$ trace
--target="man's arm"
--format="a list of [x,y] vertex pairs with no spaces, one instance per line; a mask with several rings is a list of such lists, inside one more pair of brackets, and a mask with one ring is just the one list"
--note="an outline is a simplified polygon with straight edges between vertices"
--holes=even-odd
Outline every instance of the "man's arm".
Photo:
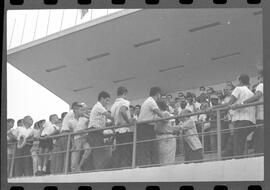
[[229,102],[219,105],[215,106],[214,106],[210,109],[214,109],[223,108],[234,104],[237,100],[235,96],[231,95],[230,98]]
[[121,106],[119,112],[123,118],[126,122],[128,125],[130,122],[130,121],[128,117],[127,112],[128,108],[125,106]]
[[162,112],[161,113],[160,109],[156,108],[152,110],[154,111],[153,112],[159,116],[160,118],[164,118]]
[[264,94],[260,91],[256,91],[255,95],[249,98],[242,103],[246,104],[251,103],[261,100],[260,99],[263,95]]

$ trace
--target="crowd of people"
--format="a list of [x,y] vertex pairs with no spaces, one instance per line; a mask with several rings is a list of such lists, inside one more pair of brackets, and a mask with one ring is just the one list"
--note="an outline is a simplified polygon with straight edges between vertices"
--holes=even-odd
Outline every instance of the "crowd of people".
[[[190,92],[179,92],[175,98],[170,94],[166,94],[158,87],[151,87],[149,97],[140,105],[131,105],[128,99],[128,89],[122,86],[117,89],[117,97],[113,103],[110,102],[110,94],[104,91],[99,93],[96,104],[90,109],[86,104],[77,102],[72,103],[70,112],[63,112],[60,119],[55,113],[49,116],[48,121],[41,120],[34,123],[31,115],[17,121],[16,127],[13,119],[7,119],[8,155],[8,172],[10,173],[13,154],[15,157],[12,177],[52,174],[67,172],[77,172],[81,171],[131,167],[134,146],[133,142],[135,124],[137,133],[136,156],[136,166],[142,166],[174,163],[178,152],[183,154],[186,161],[203,161],[203,152],[217,152],[217,114],[213,110],[225,107],[230,107],[220,112],[221,124],[221,150],[224,157],[245,155],[247,137],[253,133],[251,146],[256,154],[263,153],[264,146],[263,141],[263,127],[245,127],[263,123],[263,105],[252,107],[236,108],[240,105],[259,101],[263,101],[263,72],[261,69],[258,73],[258,85],[250,87],[249,75],[242,74],[237,78],[238,84],[234,85],[231,81],[227,82],[223,90],[216,90],[211,87],[200,87],[198,95]],[[74,135],[66,136],[71,132],[79,132]],[[183,116],[176,119],[170,119],[174,116]],[[115,127],[108,130],[109,125]],[[66,154],[69,148],[71,154]],[[166,120],[154,120],[171,118]],[[196,115],[189,115],[198,112]],[[69,158],[70,162],[65,162]]]

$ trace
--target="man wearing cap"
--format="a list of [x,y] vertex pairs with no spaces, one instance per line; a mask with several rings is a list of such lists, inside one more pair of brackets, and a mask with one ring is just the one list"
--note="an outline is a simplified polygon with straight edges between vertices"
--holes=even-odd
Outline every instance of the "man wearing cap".
[[[141,107],[141,111],[138,120],[139,122],[153,120],[160,118],[164,118],[156,102],[160,100],[162,91],[159,87],[151,87],[149,96],[150,95],[143,103]],[[150,142],[137,143],[137,155],[136,159],[137,165],[144,165],[155,164],[157,161],[157,152],[154,141],[148,141]],[[155,139],[156,137],[155,131],[154,126],[155,128],[155,124],[153,121],[152,123],[148,123],[140,124],[137,125],[137,140],[140,141]]]
[[253,128],[242,128],[245,127],[250,126],[255,124],[255,108],[253,107],[244,107],[246,108],[235,109],[237,105],[242,104],[246,100],[250,98],[254,95],[249,88],[250,83],[250,79],[248,75],[244,74],[241,74],[238,78],[239,84],[233,91],[230,98],[229,102],[225,103],[221,105],[215,106],[211,109],[223,108],[224,107],[229,107],[236,110],[233,111],[232,120],[234,126],[233,143],[233,155],[236,156],[240,156],[244,154],[244,151],[246,139],[248,135],[252,132]]
[[[116,149],[114,155],[114,167],[118,168],[123,167],[130,167],[132,163],[132,148],[133,132],[133,128],[130,126],[127,127],[125,127],[119,128],[115,130],[116,134],[115,133],[116,143]],[[119,87],[117,90],[117,98],[111,108],[111,112],[114,119],[115,126],[127,125],[132,123],[136,120],[131,119],[129,107],[130,107],[130,103],[127,99],[128,91],[125,87]],[[132,144],[121,145],[117,145],[122,143],[130,143]]]
[[93,131],[88,133],[88,137],[87,137],[91,147],[93,147],[91,154],[93,166],[94,170],[107,168],[111,158],[111,151],[110,147],[106,147],[98,148],[96,147],[104,146],[104,138],[103,131],[105,130],[94,130],[97,129],[105,129],[107,124],[106,123],[107,119],[114,120],[110,113],[109,112],[106,108],[110,103],[110,94],[104,91],[103,91],[99,93],[97,102],[93,107],[90,114],[90,121],[88,127],[89,129],[93,129]]
[[[85,130],[87,128],[87,124],[88,120],[84,115],[85,110],[87,106],[83,103],[74,102],[71,107],[72,109],[66,116],[63,121],[62,127],[61,131],[77,132]],[[71,171],[73,172],[80,171],[82,166],[84,162],[91,152],[89,144],[86,138],[87,134],[77,134],[79,135],[74,135],[72,143],[71,164]],[[83,153],[81,160],[80,157],[81,149],[87,149],[89,150],[84,150],[84,155]]]

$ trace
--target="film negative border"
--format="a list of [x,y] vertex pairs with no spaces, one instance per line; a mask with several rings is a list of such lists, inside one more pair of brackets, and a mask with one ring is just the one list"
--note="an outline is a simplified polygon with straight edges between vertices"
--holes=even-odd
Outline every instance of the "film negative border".
[[23,9],[21,8],[27,9],[32,8],[32,9],[36,8],[51,9],[61,8],[65,5],[65,8],[87,8],[85,7],[92,8],[131,8],[208,8],[233,7],[238,8],[243,7],[255,7],[262,6],[268,0],[207,0],[34,0],[36,1],[30,0],[5,0],[7,9]]
[[[270,1],[266,0],[261,0],[258,5],[258,1],[244,0],[227,0],[225,4],[214,0],[193,0],[192,4],[186,3],[180,3],[181,0],[159,0],[157,4],[144,0],[122,0],[123,4],[112,3],[112,1],[106,0],[91,0],[90,4],[86,1],[80,1],[81,5],[75,0],[60,0],[48,1],[50,4],[45,5],[42,0],[17,0],[23,3],[11,3],[12,0],[5,0],[5,11],[9,9],[36,9],[40,8],[44,9],[57,8],[117,8],[126,8],[244,8],[263,7],[264,45],[264,68],[266,72],[270,72],[270,64],[265,64],[270,62],[270,43],[269,36],[270,32],[269,27],[269,20],[270,16],[269,5]],[[131,190],[136,189],[145,190],[143,189],[152,190],[159,189],[194,190],[226,189],[231,190],[261,190],[270,189],[269,171],[270,167],[269,160],[269,150],[265,150],[265,182],[260,182],[256,181],[250,182],[189,182],[147,183],[125,183],[121,184],[117,183],[106,183],[102,184],[98,183],[88,184],[30,184],[27,183],[23,184],[7,184],[5,172],[5,168],[1,167],[1,179],[1,189],[23,190],[34,189],[54,190],[56,185],[58,190],[65,189],[70,189],[74,190],[78,189],[82,190],[87,189],[108,189],[120,190],[124,189]],[[6,114],[5,104],[4,102],[4,107],[2,103],[1,120],[1,126],[3,126]],[[6,144],[1,139],[1,146],[2,152],[5,151]],[[266,95],[265,100],[265,105],[270,105],[269,99]],[[2,91],[6,89],[5,83],[2,83]],[[5,102],[6,98],[2,92],[2,101]],[[270,134],[269,128],[265,128],[265,133]],[[269,118],[266,117],[265,123],[270,123]],[[1,154],[1,166],[3,163],[3,154]],[[266,88],[266,94],[269,94],[269,88]],[[270,79],[268,80],[269,75],[267,75],[265,81],[270,81]],[[267,114],[269,112],[269,108],[265,108]],[[6,62],[6,57],[4,57],[2,62]],[[270,140],[266,138],[265,145]],[[5,63],[1,70],[5,70]],[[3,73],[3,77],[5,77],[7,73]],[[1,133],[3,139],[3,137],[5,133]],[[191,2],[183,0],[182,2]],[[4,38],[3,42],[6,42]],[[158,1],[150,1],[154,2]]]

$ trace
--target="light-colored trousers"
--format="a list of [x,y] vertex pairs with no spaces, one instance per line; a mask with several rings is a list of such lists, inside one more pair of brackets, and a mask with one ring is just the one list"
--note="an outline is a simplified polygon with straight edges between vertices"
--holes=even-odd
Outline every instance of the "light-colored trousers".
[[32,159],[33,165],[33,175],[35,175],[38,169],[38,161],[39,157],[38,154],[38,150],[34,150],[32,151],[31,152]]
[[157,135],[157,139],[162,139],[162,140],[157,141],[158,153],[159,163],[164,164],[174,163],[175,162],[176,146],[176,139],[174,138],[164,139],[161,138],[175,137],[174,136],[169,134],[165,134],[163,135]]

